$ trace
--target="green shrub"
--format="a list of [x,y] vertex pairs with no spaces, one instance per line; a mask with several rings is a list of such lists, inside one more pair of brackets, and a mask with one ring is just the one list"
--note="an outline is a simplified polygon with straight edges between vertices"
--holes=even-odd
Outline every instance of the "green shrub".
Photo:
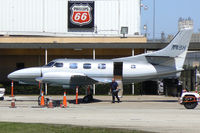
[[[31,95],[38,95],[40,94],[40,90],[38,86],[39,85],[22,85],[15,82],[14,85],[14,94],[16,95],[20,94]],[[76,87],[74,86],[73,85],[70,89],[65,89],[60,86],[61,87],[49,86],[48,87],[48,94],[51,95],[63,95],[63,92],[66,90],[67,94],[70,95],[75,95],[76,93]],[[97,85],[96,86],[96,90],[95,88],[96,95],[108,95],[108,93],[110,90],[110,84],[99,84]],[[122,92],[126,95],[131,95],[132,93],[132,85],[130,84],[125,84],[123,85],[124,91]],[[10,94],[11,92],[11,83],[9,82],[5,82],[7,83],[1,83],[0,85],[4,86],[6,89],[6,94]],[[135,95],[139,95],[140,94],[140,90],[142,86],[142,84],[140,83],[135,83]],[[79,95],[85,95],[85,94],[87,87],[88,86],[80,86],[79,91]]]

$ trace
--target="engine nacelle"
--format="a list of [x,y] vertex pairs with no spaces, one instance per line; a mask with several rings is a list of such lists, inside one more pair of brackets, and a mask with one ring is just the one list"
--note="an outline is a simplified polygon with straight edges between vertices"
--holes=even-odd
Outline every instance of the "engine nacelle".
[[75,75],[84,75],[82,74],[77,73],[61,72],[46,72],[48,73],[43,73],[43,77],[42,75],[41,79],[37,79],[44,83],[52,84],[63,85],[69,85],[72,77]]

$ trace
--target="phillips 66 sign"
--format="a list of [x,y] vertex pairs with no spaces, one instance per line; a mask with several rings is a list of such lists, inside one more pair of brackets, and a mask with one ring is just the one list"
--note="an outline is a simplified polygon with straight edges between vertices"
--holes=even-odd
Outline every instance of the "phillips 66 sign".
[[68,28],[71,29],[77,28],[80,29],[93,29],[94,27],[94,1],[68,1]]

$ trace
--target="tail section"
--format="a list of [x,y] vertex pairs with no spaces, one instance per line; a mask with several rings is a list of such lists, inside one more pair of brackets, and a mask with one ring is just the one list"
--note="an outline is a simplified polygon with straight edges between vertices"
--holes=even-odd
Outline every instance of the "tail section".
[[122,58],[112,59],[116,61],[120,61],[141,62],[146,62],[146,61],[154,65],[166,66],[169,67],[174,68],[177,70],[181,70],[183,66],[187,52],[192,33],[193,33],[193,28],[185,28],[181,30],[180,30],[174,38],[170,43],[169,45],[162,49],[158,51],[151,53],[144,54]]
[[188,49],[190,40],[191,38],[192,32],[193,34],[193,29],[191,28],[186,28],[184,29],[183,29],[177,33],[177,34],[167,47],[166,47],[163,49],[150,54],[150,55],[155,56],[164,56],[171,57],[175,58],[183,55],[183,53],[186,53]]
[[[153,53],[148,54],[148,56],[161,57],[162,59],[162,57],[174,59],[174,64],[176,68],[182,68],[184,63],[187,52],[189,45],[190,41],[193,31],[193,29],[191,28],[186,28],[184,29],[183,29],[177,33],[177,34],[167,47],[164,47],[166,48],[160,50]],[[167,65],[166,63],[165,65]]]

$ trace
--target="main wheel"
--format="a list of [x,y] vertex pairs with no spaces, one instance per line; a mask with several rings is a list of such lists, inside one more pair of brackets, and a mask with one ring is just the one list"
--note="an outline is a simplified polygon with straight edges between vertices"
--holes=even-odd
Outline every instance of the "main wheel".
[[84,103],[89,103],[93,101],[93,96],[92,95],[88,95],[84,97],[83,100]]
[[185,104],[184,102],[184,107],[187,109],[193,109],[199,104],[196,102],[186,102]]

